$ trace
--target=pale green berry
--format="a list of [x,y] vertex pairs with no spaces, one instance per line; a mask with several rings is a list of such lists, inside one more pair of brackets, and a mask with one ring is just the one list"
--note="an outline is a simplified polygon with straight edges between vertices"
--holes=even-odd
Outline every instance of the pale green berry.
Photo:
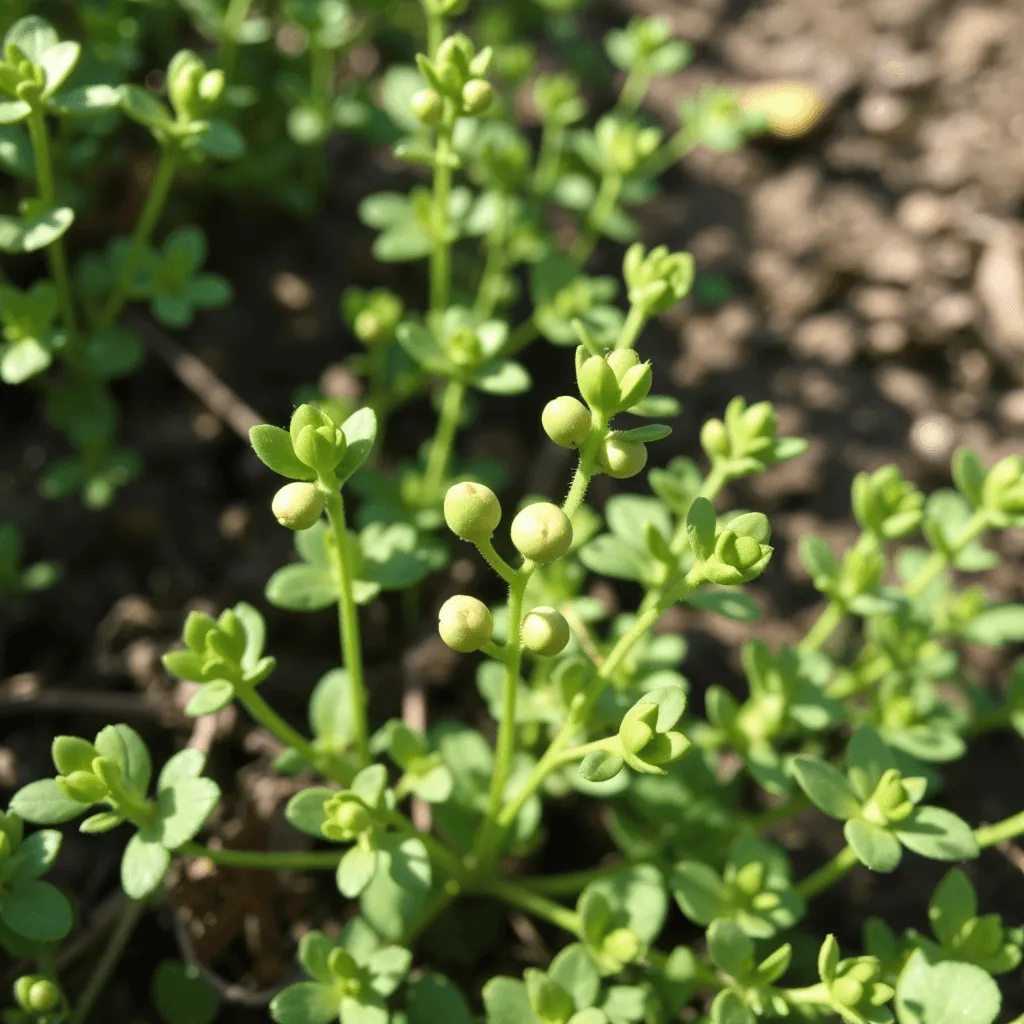
[[429,88],[417,91],[411,98],[410,105],[413,115],[422,122],[428,125],[435,126],[439,124],[443,117],[443,100],[436,90]]
[[324,508],[324,497],[315,484],[304,482],[292,482],[281,488],[275,495],[272,502],[272,511],[278,522],[287,528],[296,531],[309,529],[319,520]]
[[511,524],[510,534],[513,545],[525,557],[541,564],[557,561],[567,553],[572,543],[573,533],[570,520],[558,506],[547,502],[540,502],[529,505],[518,513]]
[[439,613],[439,634],[446,645],[460,653],[469,653],[477,651],[490,642],[493,632],[493,622],[491,614],[487,606],[477,599],[467,595],[457,595],[448,599],[442,606]]
[[606,474],[616,479],[628,479],[640,473],[647,463],[647,451],[645,443],[612,437],[605,440],[598,454],[598,464]]
[[462,101],[464,112],[469,115],[474,116],[482,114],[488,110],[493,100],[493,89],[490,83],[482,79],[470,79],[462,89]]
[[580,401],[571,396],[561,396],[548,402],[543,411],[541,419],[543,428],[550,439],[560,446],[577,450],[587,439],[591,426],[591,413]]
[[521,635],[524,646],[535,654],[546,657],[552,657],[562,652],[570,640],[570,630],[568,622],[560,612],[551,607],[541,606],[530,611],[523,621]]
[[484,485],[471,482],[463,482],[449,487],[444,500],[444,516],[449,529],[461,539],[474,543],[479,543],[489,539],[501,520],[501,507],[498,499],[492,490]]

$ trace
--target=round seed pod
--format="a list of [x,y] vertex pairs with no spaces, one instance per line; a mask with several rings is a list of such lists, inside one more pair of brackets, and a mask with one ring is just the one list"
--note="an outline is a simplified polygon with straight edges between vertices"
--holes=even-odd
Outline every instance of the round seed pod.
[[493,100],[493,89],[490,83],[483,79],[470,79],[462,89],[462,101],[464,112],[469,115],[473,116],[482,114],[488,110]]
[[603,471],[615,479],[625,479],[635,476],[643,470],[647,461],[647,451],[645,443],[612,437],[606,440],[598,453],[598,464]]
[[547,403],[541,417],[543,429],[550,439],[560,446],[572,449],[576,449],[583,445],[589,434],[591,426],[591,413],[578,399],[571,396],[560,396]]
[[469,653],[479,650],[490,641],[493,633],[493,620],[489,610],[479,599],[466,595],[455,595],[447,600],[442,606],[439,613],[439,635],[445,644],[459,653]]
[[444,516],[449,529],[461,539],[474,543],[489,539],[500,522],[501,516],[500,502],[492,490],[484,485],[466,481],[454,485],[447,490],[444,501]]
[[510,531],[512,543],[523,556],[536,562],[543,564],[555,561],[564,556],[571,546],[573,533],[570,521],[560,507],[548,502],[539,502],[527,506],[517,514],[512,523]]
[[324,508],[324,497],[314,484],[303,482],[292,482],[281,488],[275,495],[272,502],[272,512],[279,523],[289,529],[297,531],[310,528],[319,520]]
[[570,627],[564,616],[553,607],[541,606],[530,611],[523,620],[521,636],[524,646],[533,653],[545,657],[552,657],[564,650],[570,638]]
[[428,88],[420,90],[413,94],[410,101],[411,111],[416,118],[427,125],[435,126],[441,122],[443,115],[443,101],[440,95],[433,89]]

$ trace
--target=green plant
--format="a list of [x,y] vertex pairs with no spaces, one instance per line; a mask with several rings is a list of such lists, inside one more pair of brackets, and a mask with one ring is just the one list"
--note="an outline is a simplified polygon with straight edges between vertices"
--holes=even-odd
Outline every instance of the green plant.
[[[284,817],[311,842],[302,850],[230,849],[198,842],[222,795],[200,752],[185,747],[164,763],[153,792],[151,758],[143,737],[126,725],[107,726],[92,740],[59,735],[52,750],[56,775],[21,788],[0,823],[0,942],[39,967],[16,982],[11,1020],[81,1022],[176,856],[244,869],[324,871],[322,915],[298,942],[303,979],[286,985],[269,1006],[277,1024],[662,1024],[699,1014],[716,1024],[794,1017],[864,1024],[993,1024],[1003,1007],[996,980],[1020,964],[1022,931],[979,909],[967,876],[954,868],[923,913],[933,934],[868,921],[861,954],[841,959],[837,936],[805,927],[806,908],[856,868],[890,873],[911,857],[964,862],[1024,832],[1024,811],[985,826],[940,807],[944,766],[963,757],[970,737],[1024,722],[1024,660],[999,691],[971,679],[958,654],[961,641],[1001,647],[1024,639],[1024,607],[991,605],[980,589],[957,590],[957,575],[990,568],[989,533],[1024,526],[1024,459],[1013,455],[988,468],[966,448],[953,458],[955,488],[925,496],[891,467],[855,478],[850,501],[862,535],[840,558],[821,538],[803,537],[799,553],[826,606],[801,642],[778,650],[751,639],[738,652],[746,692],[711,685],[701,705],[682,672],[686,641],[657,625],[674,606],[752,623],[761,613],[747,588],[772,567],[771,526],[763,513],[728,507],[726,488],[804,453],[804,441],[780,436],[773,406],[737,398],[699,431],[704,466],[681,456],[646,472],[650,493],[615,493],[600,512],[586,503],[595,477],[639,480],[679,404],[653,392],[653,367],[635,351],[645,325],[687,297],[695,275],[691,256],[641,244],[628,208],[651,194],[654,173],[696,143],[735,146],[752,127],[731,95],[716,91],[690,102],[682,130],[668,141],[637,112],[651,78],[680,68],[689,54],[660,21],[637,20],[605,41],[610,60],[627,74],[614,108],[589,129],[582,92],[568,75],[546,76],[533,85],[542,128],[537,154],[511,112],[523,52],[445,33],[461,0],[423,0],[429,44],[415,66],[385,78],[384,107],[406,134],[395,152],[430,171],[430,186],[370,195],[360,209],[382,261],[427,261],[429,309],[421,314],[386,289],[348,291],[341,312],[365,350],[354,365],[369,381],[366,403],[343,414],[327,403],[299,403],[286,428],[263,423],[249,435],[256,457],[281,480],[269,511],[294,537],[300,561],[277,570],[266,586],[268,604],[302,614],[336,608],[341,661],[311,691],[308,736],[284,718],[260,691],[276,667],[260,611],[243,601],[215,616],[193,611],[163,663],[169,675],[197,685],[186,714],[210,715],[235,702],[283,746],[275,770],[301,778]],[[414,629],[428,580],[452,554],[441,524],[497,578],[436,603],[440,639],[460,655],[478,655],[477,688],[497,727],[491,737],[461,719],[434,721],[425,729],[386,716],[365,664],[359,609],[385,591],[401,591]],[[540,423],[550,440],[576,454],[563,500],[531,495],[513,509],[493,465],[456,460],[459,427],[471,414],[471,392],[514,397],[533,385],[517,355],[536,338],[574,350],[575,394],[548,395]],[[120,871],[130,904],[93,980],[73,1004],[60,987],[53,946],[72,926],[67,901],[38,877],[58,853],[58,832],[22,830],[86,815],[83,833],[130,828]],[[107,254],[115,282],[98,311],[145,292],[159,318],[182,321],[216,285],[195,276],[198,235],[173,234],[160,255],[137,243]],[[189,111],[220,84],[188,55],[171,67],[175,119],[151,96],[129,88],[121,101],[177,159],[234,137]],[[436,384],[438,428],[418,458],[393,468],[372,460],[388,415]],[[841,822],[846,844],[820,868],[802,875],[771,829],[810,805]],[[561,947],[545,969],[519,967],[469,902],[509,907],[540,922]],[[574,871],[537,874],[556,814],[591,829],[595,806],[615,856],[597,863],[580,848]],[[164,1020],[210,1020],[217,1003],[186,969],[170,965],[153,982]],[[314,52],[347,46],[340,7],[294,5]],[[625,312],[612,305],[620,282],[586,275],[585,265],[602,237],[624,243]],[[480,949],[495,951],[499,974],[464,992],[430,966],[456,972],[448,951],[481,963]],[[204,21],[231,66],[246,6],[234,5]],[[639,601],[614,615],[587,591],[590,574],[622,583]],[[543,219],[554,204],[575,212],[575,238],[561,247]],[[510,330],[523,270],[533,312]],[[53,326],[30,301],[36,342]],[[432,928],[445,942],[418,942]]]

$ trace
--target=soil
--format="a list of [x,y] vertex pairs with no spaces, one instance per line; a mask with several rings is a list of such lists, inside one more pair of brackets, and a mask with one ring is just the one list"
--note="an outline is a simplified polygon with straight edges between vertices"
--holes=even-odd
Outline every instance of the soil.
[[[848,489],[854,472],[893,461],[925,489],[948,485],[948,456],[960,442],[974,446],[986,463],[1024,448],[1024,263],[1020,219],[1024,206],[1024,61],[1024,6],[934,0],[635,1],[600,11],[610,21],[634,12],[663,14],[698,48],[692,67],[652,89],[648,111],[674,125],[677,99],[708,81],[740,83],[792,77],[815,83],[830,105],[814,133],[794,141],[760,141],[735,154],[693,153],[666,177],[662,194],[640,213],[646,241],[694,251],[701,276],[695,298],[651,327],[640,347],[686,406],[670,440],[658,444],[657,458],[698,454],[698,426],[736,394],[776,402],[785,432],[810,438],[809,454],[731,491],[735,503],[767,512],[779,547],[771,568],[753,591],[765,615],[751,626],[686,612],[664,624],[692,638],[686,669],[697,695],[711,682],[738,683],[736,643],[754,633],[774,645],[796,640],[815,615],[817,599],[796,557],[795,540],[811,530],[838,546],[850,540]],[[281,805],[296,785],[269,772],[275,743],[230,710],[193,726],[180,712],[189,694],[163,674],[158,657],[177,638],[185,611],[251,601],[265,609],[278,668],[264,694],[299,724],[312,682],[338,659],[331,615],[296,616],[266,608],[260,595],[268,574],[290,558],[290,542],[267,513],[274,482],[237,435],[151,355],[142,372],[118,386],[125,444],[141,453],[145,472],[107,512],[86,515],[74,501],[39,504],[32,485],[41,465],[62,453],[29,389],[3,389],[0,516],[23,527],[29,558],[59,558],[66,576],[52,591],[0,612],[0,798],[47,771],[49,742],[60,732],[91,734],[108,721],[124,720],[144,732],[158,760],[188,739],[211,749],[211,769],[229,795],[213,826],[227,845],[283,847],[298,840],[281,820]],[[414,275],[373,264],[353,207],[359,196],[407,180],[390,157],[337,138],[327,146],[332,178],[322,210],[301,223],[268,208],[186,195],[175,209],[204,224],[211,241],[210,267],[232,279],[238,296],[229,310],[203,316],[177,340],[222,379],[262,421],[284,422],[297,389],[317,379],[337,391],[353,383],[339,363],[356,348],[336,316],[343,286],[414,281]],[[145,1006],[154,963],[185,950],[234,984],[224,1022],[266,1020],[261,996],[292,976],[296,922],[316,919],[323,891],[304,877],[205,872],[194,864],[176,883],[179,923],[166,910],[145,920],[95,1018],[128,1021]],[[526,400],[487,402],[463,451],[499,453],[511,470],[513,493],[560,487],[569,464],[540,444],[539,407],[571,378],[565,352],[534,346],[525,361],[544,386]],[[856,872],[809,922],[855,943],[866,911],[916,927],[942,866],[910,858],[893,878]],[[948,803],[972,821],[994,820],[1020,808],[1021,739],[993,734],[948,772]],[[116,892],[120,836],[85,839],[69,829],[56,880],[78,895],[87,933]],[[405,662],[394,655],[401,609],[384,599],[364,612],[375,709],[381,720],[399,711]],[[432,638],[427,615],[423,632],[404,641],[432,672],[431,716],[456,708],[478,716],[467,659],[450,659]],[[970,869],[984,907],[1024,921],[1020,864],[992,851]],[[819,864],[842,840],[816,816],[807,814],[780,832],[801,873]],[[999,539],[1000,564],[984,579],[993,600],[1024,600],[1024,533]],[[391,457],[413,452],[431,421],[425,401],[397,419],[388,437]],[[479,569],[459,557],[424,603],[432,607]],[[969,649],[968,664],[998,687],[1009,657]],[[104,934],[97,928],[66,977],[73,987],[88,975]],[[549,933],[526,932],[517,920],[513,956],[534,956]],[[1009,993],[1005,1020],[1024,1010],[1020,989]],[[469,911],[505,927],[492,908],[475,905]],[[553,865],[565,869],[586,864],[582,851]],[[611,248],[597,257],[613,273],[618,256]]]

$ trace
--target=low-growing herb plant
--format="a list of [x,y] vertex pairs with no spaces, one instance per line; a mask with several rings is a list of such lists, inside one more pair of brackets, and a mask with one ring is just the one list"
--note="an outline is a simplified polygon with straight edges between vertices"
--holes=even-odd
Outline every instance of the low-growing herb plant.
[[[776,649],[754,638],[738,651],[747,691],[710,686],[700,708],[683,673],[686,640],[657,624],[675,605],[753,623],[760,610],[745,588],[769,568],[774,553],[766,515],[729,506],[729,486],[803,454],[804,441],[780,436],[772,405],[736,398],[700,431],[701,461],[655,457],[679,403],[655,392],[652,368],[636,351],[645,325],[684,299],[694,282],[691,256],[641,244],[627,208],[652,194],[654,175],[696,144],[735,147],[754,126],[732,93],[716,89],[683,104],[684,127],[668,140],[637,113],[651,78],[681,68],[690,53],[659,20],[637,19],[605,41],[625,81],[614,109],[586,128],[587,103],[571,75],[538,76],[531,89],[541,125],[537,147],[511,116],[525,52],[446,34],[460,0],[423,0],[429,43],[415,65],[385,79],[384,107],[405,133],[396,154],[429,170],[431,186],[368,196],[360,211],[383,261],[428,261],[429,310],[380,288],[348,290],[341,313],[365,349],[354,366],[368,382],[366,403],[343,411],[328,402],[300,403],[286,426],[255,426],[251,448],[280,482],[268,513],[294,534],[299,558],[267,581],[267,603],[297,613],[337,607],[341,663],[312,688],[308,735],[284,719],[260,690],[275,668],[260,610],[245,602],[214,615],[192,611],[163,663],[169,675],[197,685],[186,713],[202,717],[236,703],[282,744],[275,770],[301,780],[284,816],[308,840],[304,849],[231,849],[199,841],[222,794],[197,749],[171,755],[155,777],[145,740],[126,724],[53,741],[54,776],[22,787],[0,819],[0,944],[29,963],[15,984],[8,1021],[82,1024],[145,907],[161,897],[173,858],[203,858],[216,867],[326,872],[332,897],[298,944],[299,973],[275,994],[268,1013],[279,1024],[663,1024],[684,1018],[734,1024],[787,1017],[867,1024],[993,1024],[1004,1010],[998,981],[1021,964],[1022,929],[981,907],[965,870],[952,866],[913,928],[866,918],[863,936],[807,924],[808,908],[853,870],[888,873],[917,857],[958,864],[1024,832],[1024,810],[992,825],[962,818],[943,806],[943,766],[964,756],[968,740],[992,728],[1024,729],[1024,659],[1000,687],[971,679],[958,654],[962,641],[1000,647],[1024,640],[1024,606],[990,604],[981,588],[957,589],[958,575],[992,567],[991,533],[1024,527],[1024,456],[986,466],[967,448],[953,457],[953,488],[923,495],[892,466],[856,476],[850,501],[861,535],[845,553],[808,534],[799,553],[825,607],[800,643]],[[207,116],[223,80],[188,52],[169,67],[171,110],[139,88],[116,92],[123,111],[152,130],[164,156],[135,238],[81,269],[89,330],[112,329],[127,298],[147,297],[157,318],[176,324],[227,295],[222,281],[201,272],[202,237],[186,228],[149,248],[162,196],[182,161],[237,150],[232,130]],[[495,729],[444,719],[424,728],[382,716],[365,667],[359,608],[387,590],[407,592],[415,616],[421,582],[473,548],[507,596],[495,607],[484,584],[436,602],[439,639],[477,664],[477,686]],[[574,393],[547,395],[540,426],[553,443],[576,454],[564,492],[512,502],[494,465],[457,460],[458,427],[472,414],[471,393],[514,397],[534,385],[517,355],[538,336],[575,359]],[[126,832],[120,881],[131,902],[96,975],[81,994],[64,992],[53,952],[74,925],[73,905],[43,878],[61,848],[57,825],[80,818],[82,833]],[[45,237],[54,281],[10,306],[41,352],[77,353],[84,344],[60,237],[61,209],[41,179],[41,202],[20,214],[19,239]],[[9,118],[29,121],[38,165],[49,113],[75,54],[32,18],[16,24],[5,45]],[[391,471],[378,459],[383,425],[399,406],[436,385],[438,429],[419,456]],[[614,854],[598,858],[579,848],[571,872],[539,873],[554,816],[596,808]],[[152,984],[157,1012],[173,1024],[215,1019],[218,1000],[190,967],[163,963]],[[798,870],[773,825],[817,812],[841,823],[842,848],[810,873]],[[470,906],[501,905],[544,925],[555,955],[524,969]],[[306,26],[311,57],[350,44],[336,5],[294,5],[292,15]],[[614,304],[621,282],[584,271],[600,238],[631,243],[621,263],[627,310]],[[230,71],[247,4],[205,21]],[[590,593],[591,576],[625,582],[639,602],[614,615]],[[651,493],[615,493],[599,512],[586,502],[594,478],[642,479]],[[576,212],[574,240],[560,246],[544,219],[553,204]],[[477,978],[457,986],[444,945],[468,947]],[[529,284],[530,316],[511,329],[522,269]],[[5,579],[26,588],[14,543]],[[418,940],[449,924],[445,944]]]

